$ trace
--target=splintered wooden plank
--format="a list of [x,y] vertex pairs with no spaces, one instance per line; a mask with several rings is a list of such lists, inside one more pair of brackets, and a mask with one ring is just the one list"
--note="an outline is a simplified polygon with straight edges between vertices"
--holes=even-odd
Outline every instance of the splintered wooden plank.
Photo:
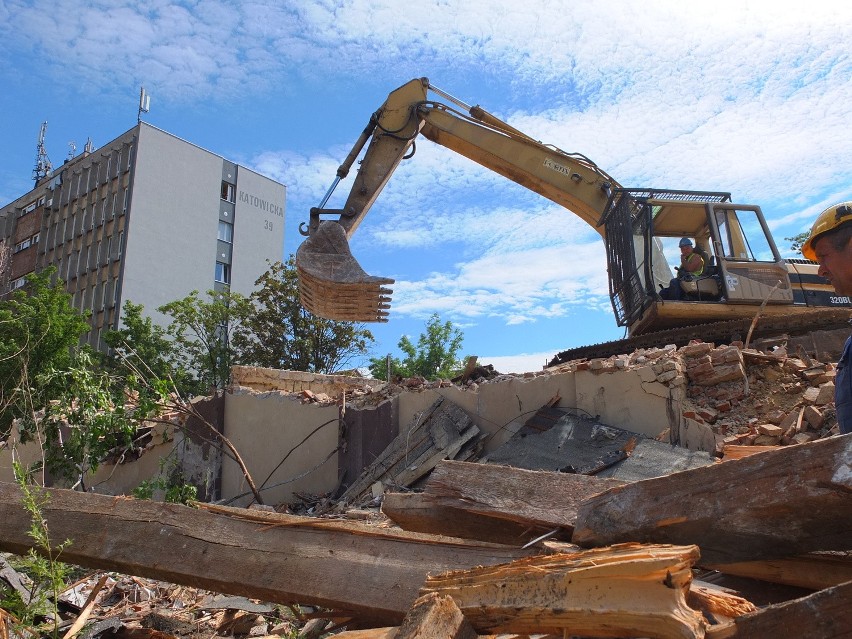
[[643,637],[669,639],[691,639],[704,636],[705,624],[700,614],[687,606],[685,598],[691,581],[691,567],[700,554],[696,546],[675,546],[622,544],[616,546],[569,554],[533,557],[498,566],[481,567],[429,576],[422,591],[450,595],[477,632],[552,633],[593,637]]
[[477,633],[463,615],[452,598],[434,593],[427,593],[416,600],[414,604],[407,614],[394,639],[477,639]]
[[778,450],[618,487],[586,500],[578,510],[573,542],[582,546],[599,546],[628,541],[656,543],[697,544],[701,549],[702,565],[706,565],[791,556],[819,550],[844,550],[852,548],[852,433],[800,445],[782,447]]
[[385,494],[382,511],[402,528],[408,530],[520,545],[547,532],[559,529],[553,538],[570,539],[578,507],[586,498],[624,483],[619,480],[545,471],[533,471],[490,464],[442,461],[433,469],[422,494]]
[[464,445],[478,434],[479,430],[461,408],[440,396],[428,409],[414,419],[399,436],[392,441],[370,466],[368,466],[339,499],[341,504],[351,503],[367,493],[375,481],[382,481],[387,484],[405,486],[426,474],[443,458],[456,454]]
[[[300,603],[335,609],[377,625],[398,625],[415,599],[428,572],[503,563],[532,553],[513,548],[371,527],[360,523],[284,515],[218,506],[199,509],[180,505],[55,489],[43,489],[48,500],[42,509],[52,539],[72,541],[60,557],[62,561],[277,603]],[[22,505],[22,494],[18,485],[0,482],[0,550],[23,554],[34,545],[28,533],[32,520]]]
[[754,612],[739,617],[729,624],[711,628],[707,633],[708,639],[778,639],[784,637],[800,637],[810,639],[833,639],[848,638],[852,636],[852,581],[819,591],[811,595],[790,601],[771,605]]

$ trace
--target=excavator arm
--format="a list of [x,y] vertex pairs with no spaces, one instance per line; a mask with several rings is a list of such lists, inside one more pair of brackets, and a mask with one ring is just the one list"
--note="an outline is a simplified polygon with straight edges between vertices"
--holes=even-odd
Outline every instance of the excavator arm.
[[[296,261],[302,304],[312,313],[329,319],[355,321],[387,321],[393,279],[367,275],[350,253],[348,242],[399,164],[412,155],[416,138],[421,136],[456,152],[568,209],[603,235],[603,227],[599,226],[613,190],[620,187],[613,179],[587,158],[579,154],[570,154],[535,140],[477,106],[471,107],[430,85],[426,78],[413,80],[392,92],[380,109],[376,111],[337,173],[337,177],[319,207],[311,209],[309,224],[299,229],[307,238],[297,250]],[[343,209],[324,208],[335,187],[345,177],[365,146],[366,150]],[[430,89],[461,107],[466,113],[442,103],[427,100]]]

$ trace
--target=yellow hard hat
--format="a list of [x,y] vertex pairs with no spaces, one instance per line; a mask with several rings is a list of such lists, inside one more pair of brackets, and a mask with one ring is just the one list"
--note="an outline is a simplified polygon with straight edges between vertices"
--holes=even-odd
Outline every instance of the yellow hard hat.
[[852,201],[845,202],[833,205],[824,210],[817,218],[811,230],[808,238],[802,247],[802,254],[810,260],[817,261],[817,258],[813,246],[814,241],[825,234],[836,230],[844,224],[852,222]]

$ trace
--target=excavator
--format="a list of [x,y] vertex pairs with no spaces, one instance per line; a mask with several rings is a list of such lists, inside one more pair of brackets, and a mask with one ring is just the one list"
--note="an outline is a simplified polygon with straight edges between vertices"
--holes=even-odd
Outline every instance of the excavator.
[[[603,238],[607,257],[610,297],[618,326],[626,327],[628,338],[561,352],[548,365],[583,357],[602,357],[656,344],[683,344],[696,337],[708,340],[731,340],[755,329],[755,317],[760,317],[754,337],[776,331],[790,333],[846,327],[852,313],[850,298],[836,295],[829,282],[817,274],[818,264],[807,259],[782,259],[759,205],[734,203],[731,193],[624,187],[583,154],[567,152],[534,139],[478,106],[471,106],[430,84],[427,78],[415,78],[393,91],[372,117],[342,164],[319,206],[311,209],[308,223],[299,225],[305,239],[296,251],[296,264],[302,305],[313,314],[329,319],[362,322],[386,322],[389,316],[393,279],[367,274],[352,255],[348,242],[401,162],[413,156],[418,135],[450,149],[560,205],[594,228]],[[682,278],[683,300],[664,300],[659,291],[674,277],[663,248],[667,237],[694,239],[695,249],[704,259],[705,267],[700,276]],[[367,146],[343,209],[324,208],[338,185]],[[451,104],[430,100],[430,92]]]

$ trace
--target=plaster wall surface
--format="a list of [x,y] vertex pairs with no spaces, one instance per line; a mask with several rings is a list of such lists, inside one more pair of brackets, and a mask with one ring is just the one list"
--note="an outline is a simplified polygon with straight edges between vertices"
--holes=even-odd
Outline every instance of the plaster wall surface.
[[594,373],[587,370],[575,372],[576,394],[576,402],[575,407],[583,410],[594,416],[598,416],[603,423],[653,437],[676,425],[673,419],[681,412],[670,403],[680,399],[676,392],[672,397],[672,389],[667,385],[654,381],[655,377],[648,366],[638,369],[625,370],[609,373]]
[[145,312],[158,324],[167,325],[168,319],[156,310],[159,306],[184,297],[194,289],[203,294],[213,287],[222,159],[193,145],[184,143],[173,136],[150,126],[140,126],[130,206],[126,227],[126,243],[121,298],[122,306],[126,300],[145,304]]
[[233,251],[231,289],[237,291],[254,291],[257,278],[268,270],[267,259],[279,260],[284,243],[284,223],[285,189],[279,184],[244,167],[239,167],[234,221],[234,246],[238,248]]
[[[658,382],[651,366],[634,369],[597,373],[586,370],[542,375],[532,378],[512,378],[480,385],[475,391],[449,387],[404,393],[399,396],[399,426],[400,432],[421,412],[427,409],[439,394],[459,405],[487,436],[483,451],[488,453],[505,443],[539,409],[558,396],[556,406],[566,409],[579,409],[599,418],[601,422],[655,438],[668,429],[677,435],[681,435],[680,414],[684,388]],[[696,422],[683,446],[696,450],[713,451],[713,443],[706,433],[700,431]]]
[[[261,492],[265,504],[276,504],[293,501],[294,492],[321,494],[331,491],[337,487],[338,456],[336,452],[338,444],[338,405],[302,404],[298,397],[279,392],[256,393],[242,388],[225,394],[224,434],[234,445],[247,465],[250,474],[258,487],[265,481],[268,486],[298,477],[293,481]],[[228,500],[249,491],[249,487],[236,462],[223,456],[221,498]],[[250,494],[233,501],[231,505],[243,507],[253,500]],[[285,462],[278,465],[289,454]]]
[[[109,462],[101,464],[95,473],[88,475],[85,479],[86,489],[100,494],[113,495],[131,494],[143,481],[155,479],[160,473],[163,460],[172,457],[176,446],[176,439],[171,435],[163,440],[163,429],[170,427],[158,425],[152,439],[156,443],[148,448],[139,458],[120,464]],[[12,447],[15,448],[15,458],[25,469],[42,460],[41,448],[38,443],[31,441],[23,445],[10,440],[10,447],[0,450],[0,481],[15,482],[12,466]],[[63,486],[62,482],[47,480],[46,485]],[[179,440],[184,439],[179,435]]]
[[[100,494],[115,495],[130,494],[145,481],[153,480],[165,471],[169,459],[174,457],[176,447],[182,442],[183,436],[179,433],[175,433],[168,427],[169,437],[163,438],[164,425],[158,425],[155,429],[152,439],[154,443],[137,459],[124,464],[108,463],[100,465],[97,471],[87,481],[87,485]],[[162,499],[162,494],[154,497]]]

